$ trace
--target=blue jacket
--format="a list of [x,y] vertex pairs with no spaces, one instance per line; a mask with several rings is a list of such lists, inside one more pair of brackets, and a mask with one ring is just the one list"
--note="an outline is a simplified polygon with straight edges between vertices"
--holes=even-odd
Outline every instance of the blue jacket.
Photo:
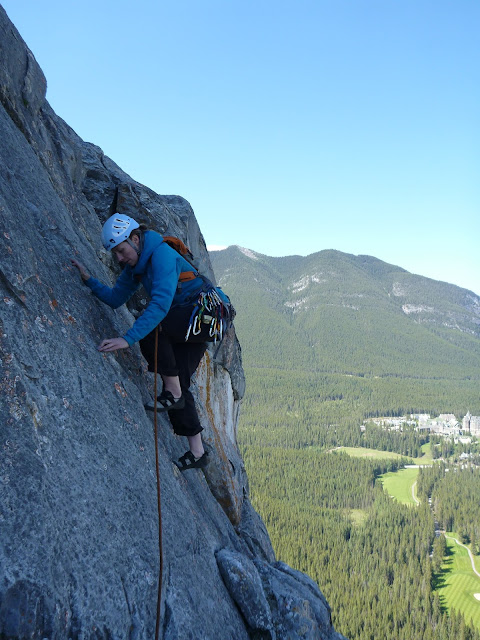
[[137,263],[134,267],[126,266],[117,280],[113,288],[108,287],[93,277],[89,278],[85,283],[99,299],[113,308],[119,307],[130,299],[139,287],[141,282],[151,299],[145,311],[123,337],[127,342],[131,345],[143,338],[152,331],[164,318],[172,306],[180,306],[194,301],[204,285],[202,278],[198,277],[190,281],[184,282],[178,287],[180,272],[196,270],[183,257],[163,241],[163,237],[154,231],[146,231],[144,235],[144,246]]

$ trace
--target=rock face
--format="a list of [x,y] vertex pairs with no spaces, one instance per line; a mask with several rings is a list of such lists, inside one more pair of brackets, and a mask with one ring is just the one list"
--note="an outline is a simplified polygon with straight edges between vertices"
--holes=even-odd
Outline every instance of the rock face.
[[[113,282],[117,273],[110,257],[103,250],[98,239],[103,221],[116,210],[127,213],[154,228],[181,237],[190,246],[204,272],[212,274],[206,247],[190,205],[180,197],[159,195],[132,180],[96,147],[81,140],[52,110],[45,99],[46,83],[43,72],[0,6],[0,323],[0,403],[1,419],[0,466],[0,638],[77,639],[144,639],[154,637],[159,569],[158,526],[153,421],[143,408],[153,385],[137,347],[103,356],[95,349],[101,339],[123,334],[145,302],[139,297],[115,313],[92,296],[69,263],[76,256],[99,280]],[[331,626],[329,608],[314,582],[276,561],[265,527],[248,500],[247,480],[236,442],[237,417],[244,386],[239,346],[232,331],[216,355],[214,347],[205,355],[194,384],[212,460],[207,472],[191,471],[182,475],[171,462],[185,451],[187,441],[173,435],[167,417],[159,419],[160,469],[162,496],[163,567],[160,637],[170,640],[239,640],[250,638],[339,638]]]

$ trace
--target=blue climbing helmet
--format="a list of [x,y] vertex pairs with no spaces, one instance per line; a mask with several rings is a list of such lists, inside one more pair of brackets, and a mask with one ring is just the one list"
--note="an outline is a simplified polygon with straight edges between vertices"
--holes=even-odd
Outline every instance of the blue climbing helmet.
[[128,239],[132,231],[140,227],[136,220],[124,214],[114,213],[104,224],[102,230],[102,243],[105,249],[108,251]]

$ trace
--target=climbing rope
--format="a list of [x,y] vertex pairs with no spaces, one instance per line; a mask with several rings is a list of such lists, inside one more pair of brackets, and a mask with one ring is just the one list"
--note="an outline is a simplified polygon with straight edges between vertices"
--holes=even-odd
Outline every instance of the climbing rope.
[[157,411],[157,371],[158,335],[158,325],[155,330],[154,368],[154,428],[155,446],[156,468],[157,496],[158,518],[159,552],[159,559],[160,563],[159,568],[158,589],[157,602],[156,621],[155,640],[158,640],[160,627],[161,595],[163,572],[162,528],[160,480],[159,465],[158,436]]

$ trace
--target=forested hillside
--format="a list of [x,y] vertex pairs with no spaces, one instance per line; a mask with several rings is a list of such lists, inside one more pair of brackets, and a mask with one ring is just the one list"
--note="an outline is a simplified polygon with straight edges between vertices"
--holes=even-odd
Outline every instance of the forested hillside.
[[[302,395],[309,394],[308,387],[314,387],[316,396],[312,396],[319,420],[328,423],[336,416],[336,422],[342,419],[362,420],[363,416],[421,411],[432,413],[449,412],[463,415],[468,411],[480,413],[480,298],[472,292],[451,285],[408,273],[403,269],[368,256],[355,256],[330,250],[303,257],[272,258],[233,246],[210,254],[218,281],[231,296],[237,310],[236,327],[242,346],[246,368],[255,376],[251,385],[256,394],[271,388],[268,377],[281,375],[280,370],[287,372],[283,378],[290,379],[289,390],[283,383],[274,385],[294,401],[299,387]],[[262,404],[270,406],[270,400],[264,397]],[[263,385],[258,378],[264,376],[266,380]]]

